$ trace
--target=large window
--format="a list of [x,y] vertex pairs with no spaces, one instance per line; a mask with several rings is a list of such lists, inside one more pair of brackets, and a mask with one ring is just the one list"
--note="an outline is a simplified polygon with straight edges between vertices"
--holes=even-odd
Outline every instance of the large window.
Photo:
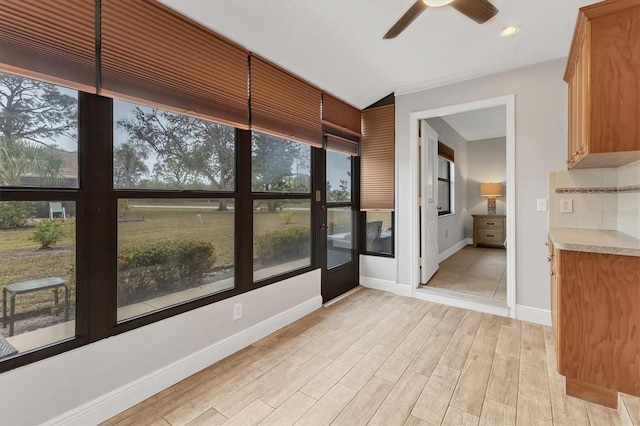
[[[113,103],[114,115],[113,185],[116,190],[130,190],[117,199],[118,212],[117,223],[117,290],[118,320],[122,321],[192,300],[234,288],[235,248],[234,216],[235,198],[226,198],[235,192],[235,128],[223,124],[117,100]],[[184,194],[198,195],[202,198],[176,198],[174,194],[178,190]]]
[[311,230],[311,146],[263,133],[253,131],[252,136],[251,165],[252,172],[251,179],[253,206],[253,280],[257,282],[278,275],[310,266],[312,237]]
[[41,188],[45,187],[78,188],[77,92],[62,87],[23,77],[0,72],[0,186],[9,187],[26,187]]
[[78,106],[77,93],[69,89],[15,75],[0,73],[0,258],[0,284],[3,300],[2,327],[0,331],[0,359],[73,338],[76,334],[75,320],[76,316],[77,249],[76,234],[81,196],[77,189],[79,185],[77,132],[78,126]]
[[118,189],[185,190],[233,191],[235,187],[235,129],[230,126],[189,116],[115,100],[114,105],[114,187]]
[[181,199],[169,198],[141,199],[118,199],[118,246],[117,263],[118,273],[117,292],[119,321],[234,288],[234,226],[233,199]]

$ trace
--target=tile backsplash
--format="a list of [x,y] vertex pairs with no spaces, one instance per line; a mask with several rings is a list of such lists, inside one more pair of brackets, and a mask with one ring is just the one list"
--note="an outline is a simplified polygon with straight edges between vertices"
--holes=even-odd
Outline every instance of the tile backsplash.
[[[549,173],[549,206],[548,219],[549,227],[557,227],[603,229],[617,230],[640,239],[640,161],[618,168],[600,169],[566,170]],[[572,206],[572,212],[561,212],[561,200],[571,200]]]

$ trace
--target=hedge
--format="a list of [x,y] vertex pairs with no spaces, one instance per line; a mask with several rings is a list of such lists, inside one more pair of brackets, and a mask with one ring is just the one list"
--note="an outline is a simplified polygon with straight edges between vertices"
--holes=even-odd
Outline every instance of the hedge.
[[270,264],[304,258],[309,256],[311,251],[310,238],[310,232],[309,228],[294,227],[265,233],[256,237],[255,242],[255,250],[256,258],[264,264]]
[[202,281],[203,275],[213,267],[215,258],[213,245],[209,242],[188,240],[186,241],[168,241],[154,244],[146,247],[121,250],[118,254],[118,304],[121,306],[144,300],[155,295],[169,293],[192,287],[198,286]]

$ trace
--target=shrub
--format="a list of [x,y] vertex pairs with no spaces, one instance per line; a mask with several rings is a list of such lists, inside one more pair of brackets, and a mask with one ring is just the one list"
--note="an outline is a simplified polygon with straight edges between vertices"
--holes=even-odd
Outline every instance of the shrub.
[[41,248],[49,248],[57,243],[64,235],[63,227],[61,223],[50,220],[44,220],[37,223],[34,234],[30,240],[41,243]]
[[283,211],[280,215],[283,219],[285,224],[291,224],[292,220],[294,216],[294,212],[290,210],[285,210],[287,211]]
[[35,204],[32,202],[0,202],[0,229],[15,229],[24,226],[29,218],[33,217],[35,213]]
[[269,232],[256,237],[255,246],[255,250],[257,259],[265,263],[274,263],[299,259],[309,256],[310,252],[310,229],[297,227]]
[[209,242],[188,240],[189,241],[168,241],[154,244],[146,247],[121,250],[118,254],[118,296],[119,304],[123,305],[146,299],[146,295],[153,295],[159,292],[169,292],[196,286],[200,284],[203,276],[213,265],[215,259],[213,245]]

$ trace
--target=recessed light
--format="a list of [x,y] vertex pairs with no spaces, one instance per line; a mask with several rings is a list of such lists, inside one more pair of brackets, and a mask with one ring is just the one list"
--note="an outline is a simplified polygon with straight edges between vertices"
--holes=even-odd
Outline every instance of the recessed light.
[[510,26],[505,26],[500,33],[501,36],[506,37],[514,36],[516,34],[521,30],[521,26],[517,26],[509,25]]

